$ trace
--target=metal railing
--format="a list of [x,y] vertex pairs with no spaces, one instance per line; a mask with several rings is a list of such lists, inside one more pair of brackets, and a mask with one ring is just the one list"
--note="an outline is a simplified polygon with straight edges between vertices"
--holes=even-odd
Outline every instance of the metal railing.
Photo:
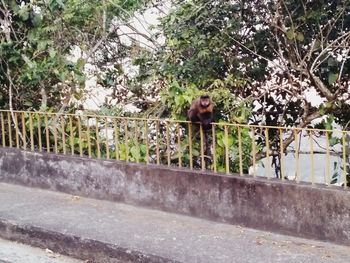
[[227,174],[237,173],[241,175],[263,176],[267,178],[279,178],[283,180],[307,181],[313,183],[335,184],[349,187],[349,147],[350,135],[349,131],[275,127],[224,123],[213,123],[209,130],[205,130],[199,125],[188,122],[165,119],[145,118],[136,118],[90,115],[63,114],[48,112],[32,112],[0,110],[0,146],[5,147],[15,147],[19,149],[60,154],[86,156],[90,158],[100,158],[120,160],[141,163],[185,167],[192,169],[211,170],[215,172],[223,172]]

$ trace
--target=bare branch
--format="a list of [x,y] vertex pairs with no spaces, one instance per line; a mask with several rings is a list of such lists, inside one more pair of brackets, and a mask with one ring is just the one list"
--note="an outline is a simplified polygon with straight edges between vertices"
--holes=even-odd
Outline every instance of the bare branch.
[[[225,34],[231,39],[238,45],[249,52],[250,53],[257,57],[266,61],[283,70],[286,70],[286,68],[285,68],[273,61],[257,53],[243,44],[239,41],[234,38],[230,35],[228,33],[224,32],[224,34]],[[220,28],[215,25],[213,26],[219,30],[221,30]]]
[[157,47],[159,47],[160,46],[158,42],[147,35],[143,33],[138,30],[133,26],[130,24],[128,24],[125,26],[132,30],[139,35],[143,37],[143,38],[147,40],[153,44]]
[[348,48],[348,49],[344,55],[344,57],[345,57],[343,61],[339,72],[338,81],[340,81],[342,76],[343,71],[345,63],[347,60],[350,50],[350,48]]
[[318,77],[312,72],[310,72],[310,76],[312,81],[313,81],[315,85],[319,90],[325,96],[328,101],[333,101],[334,99],[334,95],[326,86],[319,77]]
[[12,120],[19,135],[22,141],[24,141],[24,138],[22,134],[19,130],[18,125],[16,121],[16,119],[14,115],[13,102],[13,89],[14,85],[11,74],[11,70],[8,64],[8,63],[5,62],[7,66],[6,73],[7,79],[9,83],[8,87],[9,97],[9,108]]
[[[304,128],[313,121],[313,120],[318,118],[322,116],[321,115],[319,111],[316,111],[310,114],[303,120],[301,122],[296,128]],[[283,141],[283,152],[286,152],[287,147],[294,141],[294,134],[291,134],[290,136]],[[260,160],[266,157],[266,152],[261,152],[256,155],[256,160]],[[272,151],[268,154],[270,154],[270,156],[274,155],[278,155],[281,153],[278,151]]]
[[348,33],[345,33],[334,40],[329,44],[328,44],[326,48],[324,48],[316,58],[312,64],[310,70],[312,73],[317,68],[316,65],[319,61],[324,55],[335,47],[336,43],[338,43],[340,40],[349,38],[350,34],[350,32],[346,32]]

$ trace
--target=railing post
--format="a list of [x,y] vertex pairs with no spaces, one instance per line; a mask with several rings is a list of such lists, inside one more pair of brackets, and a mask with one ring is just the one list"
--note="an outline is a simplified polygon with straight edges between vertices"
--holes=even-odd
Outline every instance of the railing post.
[[3,112],[1,112],[1,122],[2,138],[2,146],[5,147],[6,147],[6,143],[5,132],[5,126]]
[[15,135],[16,139],[16,148],[19,149],[20,147],[19,139],[19,135],[18,120],[18,115],[16,111],[14,114],[15,129],[16,137]]
[[21,115],[22,124],[22,128],[23,142],[23,148],[25,151],[27,147],[26,134],[26,129],[25,118],[25,114],[23,111]]
[[227,125],[224,125],[224,130],[225,146],[225,162],[226,174],[229,174],[230,173],[229,154],[229,149],[228,134],[228,130]]
[[242,144],[241,129],[239,125],[237,126],[238,138],[239,154],[239,166],[240,176],[243,176],[243,157]]
[[61,136],[62,142],[63,154],[66,155],[66,143],[65,139],[66,141],[65,134],[65,120],[64,116],[61,116],[60,121],[61,119]]
[[124,121],[124,131],[125,147],[125,161],[128,161],[129,159],[129,146],[128,129],[128,121],[126,118]]
[[106,152],[106,159],[110,159],[109,146],[108,130],[108,126],[109,122],[108,123],[108,119],[106,116],[105,121],[105,136]]
[[8,126],[9,142],[9,146],[11,149],[13,145],[12,140],[12,129],[11,120],[11,116],[10,112],[8,112],[7,116]]
[[204,133],[202,124],[200,124],[200,145],[201,161],[201,167],[202,171],[204,171],[206,166],[205,158],[204,147]]
[[279,136],[280,152],[280,164],[281,180],[283,181],[285,180],[284,163],[284,146],[283,135],[283,131],[280,127],[279,132]]
[[97,158],[100,159],[101,157],[100,145],[99,130],[99,121],[98,117],[95,117],[95,122],[96,120],[95,126],[96,138],[96,142]]
[[75,151],[74,147],[74,143],[73,128],[72,117],[73,116],[69,115],[69,119],[70,131],[70,141],[71,155],[74,155],[74,151]]
[[309,139],[310,141],[310,150],[311,166],[311,183],[314,184],[315,182],[315,174],[314,157],[314,146],[313,142],[314,144],[313,137],[313,131],[310,131]]
[[178,163],[179,167],[182,167],[182,156],[181,141],[180,131],[180,127],[179,123],[176,123],[177,140],[178,142]]
[[296,167],[296,182],[300,182],[301,177],[300,174],[299,157],[299,145],[298,132],[295,128],[293,131],[294,133],[295,149],[295,157],[296,165],[295,163]]
[[146,119],[144,122],[144,138],[146,146],[146,164],[149,164],[149,140],[148,127],[148,123]]
[[58,116],[57,116],[52,117],[51,115],[51,118],[53,118],[52,126],[54,138],[54,150],[57,155],[58,153],[58,142],[57,127],[57,120]]
[[330,183],[330,150],[329,137],[329,133],[330,132],[326,131],[326,185],[329,185]]
[[192,124],[190,121],[188,124],[188,135],[189,151],[189,158],[190,168],[192,171],[193,167],[193,152],[192,135]]
[[256,177],[256,147],[255,136],[255,132],[254,128],[255,127],[251,128],[252,138],[252,157],[253,173],[253,177]]
[[29,121],[30,137],[31,151],[34,151],[34,136],[33,125],[32,114],[30,111],[29,116]]
[[156,161],[157,165],[160,165],[160,149],[159,144],[160,128],[160,122],[158,119],[156,122],[156,159],[157,159]]
[[343,177],[342,180],[344,184],[344,189],[347,189],[347,183],[348,185],[347,176],[347,163],[346,163],[348,156],[347,157],[346,144],[346,140],[347,132],[343,131],[342,134],[342,163],[343,167],[342,176]]
[[166,145],[167,161],[167,165],[170,166],[171,164],[171,157],[170,140],[169,127],[169,123],[170,122],[166,121]]
[[265,136],[266,152],[266,160],[265,164],[266,170],[266,175],[267,179],[270,179],[271,177],[270,160],[270,153],[269,136],[269,130],[266,126],[265,131]]
[[119,160],[119,127],[118,127],[116,118],[113,119],[114,131],[114,136],[115,150],[116,160],[120,161]]
[[215,124],[212,124],[212,137],[213,153],[213,168],[214,172],[217,172],[217,162],[216,157],[217,159],[216,154],[216,129],[215,131],[216,127]]

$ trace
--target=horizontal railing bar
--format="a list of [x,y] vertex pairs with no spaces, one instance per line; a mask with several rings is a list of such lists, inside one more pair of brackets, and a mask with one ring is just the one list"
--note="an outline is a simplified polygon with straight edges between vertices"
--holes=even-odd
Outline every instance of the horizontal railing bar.
[[[300,155],[311,155],[310,161],[312,169],[311,183],[319,182],[315,179],[314,154],[321,154],[326,155],[326,169],[327,173],[323,183],[328,185],[332,184],[332,179],[331,156],[342,156],[343,170],[341,180],[336,178],[337,182],[341,182],[347,187],[348,180],[346,172],[349,157],[347,152],[349,131],[295,127],[284,127],[264,125],[254,125],[237,123],[213,122],[211,128],[204,131],[202,125],[198,126],[188,120],[180,120],[156,118],[111,116],[91,113],[77,113],[30,111],[0,109],[0,141],[3,147],[11,147],[15,144],[17,148],[67,154],[109,159],[114,158],[118,160],[161,164],[171,166],[186,167],[192,170],[202,169],[223,172],[227,174],[237,173],[241,175],[253,173],[254,176],[264,174],[268,178],[275,176],[283,180],[291,178],[298,182],[305,181],[304,169],[300,169],[300,162],[304,162],[305,156]],[[334,137],[339,137],[341,133],[343,149],[331,145],[330,140]],[[287,157],[290,153],[295,154],[293,168],[286,169]],[[305,139],[309,142],[309,151],[306,147]],[[318,144],[315,150],[313,143]],[[262,172],[257,170],[263,168]]]
[[[123,120],[138,121],[155,121],[175,123],[180,123],[187,124],[192,122],[190,121],[183,120],[179,120],[156,118],[131,117],[112,116],[106,115],[91,114],[63,113],[48,112],[36,111],[27,111],[15,110],[11,111],[11,110],[0,109],[0,112],[29,113],[35,114],[63,116],[87,117],[96,118],[107,118]],[[230,126],[238,127],[253,128],[262,129],[260,128],[277,129],[281,129],[285,131],[291,131],[295,130],[299,131],[320,132],[350,132],[350,131],[346,131],[337,129],[318,129],[314,128],[292,127],[285,127],[277,126],[263,125],[241,124],[236,123],[216,122],[212,122],[213,125],[218,126],[223,128],[225,125]]]

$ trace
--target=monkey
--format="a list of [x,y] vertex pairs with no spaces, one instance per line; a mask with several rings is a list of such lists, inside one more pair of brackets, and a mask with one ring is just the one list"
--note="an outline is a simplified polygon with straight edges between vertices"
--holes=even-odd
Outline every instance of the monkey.
[[200,123],[203,129],[204,133],[205,151],[204,150],[205,158],[204,163],[205,167],[209,168],[211,164],[210,149],[210,136],[209,131],[212,127],[211,122],[215,121],[214,120],[214,116],[213,112],[214,106],[212,101],[209,95],[205,94],[194,100],[187,114],[187,119],[192,122],[196,123]]
[[204,94],[192,102],[192,104],[187,114],[188,120],[192,122],[199,122],[201,123],[204,130],[209,130],[211,127],[210,123],[213,122],[214,118],[213,110],[214,108],[213,102],[208,94]]

